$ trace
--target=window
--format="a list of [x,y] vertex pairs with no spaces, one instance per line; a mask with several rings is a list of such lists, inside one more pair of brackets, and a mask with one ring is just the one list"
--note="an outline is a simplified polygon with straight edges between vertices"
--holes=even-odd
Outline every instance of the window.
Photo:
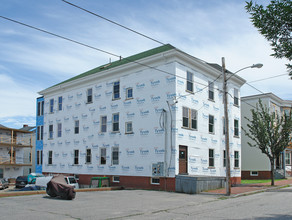
[[92,99],[93,101],[92,96],[92,88],[88,88],[90,89],[87,89],[87,103],[92,103]]
[[113,113],[112,120],[112,131],[114,132],[118,132],[119,130],[119,113],[115,113],[114,115]]
[[60,123],[57,124],[58,131],[57,136],[60,137],[62,136],[62,124]]
[[209,116],[209,133],[215,134],[213,133],[215,133],[214,128],[214,116],[210,115]]
[[239,168],[239,151],[234,151],[234,166],[235,168]]
[[48,151],[48,164],[51,165],[52,165],[52,159],[53,151]]
[[37,140],[43,140],[43,126],[38,126],[37,129]]
[[106,132],[107,130],[107,116],[101,116],[101,132]]
[[74,150],[74,165],[78,165],[79,163],[79,150]]
[[250,176],[258,176],[258,171],[250,171]]
[[234,105],[239,106],[239,93],[238,89],[234,88]]
[[38,150],[40,151],[37,151],[37,165],[42,165],[42,150]]
[[234,119],[234,135],[235,137],[239,137],[239,121],[236,119]]
[[91,149],[86,149],[86,163],[91,163],[91,156],[92,158],[91,153]]
[[223,167],[226,167],[226,152],[227,151],[223,150]]
[[151,184],[158,185],[160,184],[160,179],[158,178],[151,178]]
[[112,149],[112,165],[118,165],[119,163],[119,148],[115,147]]
[[186,107],[183,107],[183,126],[184,128],[197,129],[197,111],[193,109],[190,109]]
[[291,152],[286,152],[285,155],[285,161],[286,165],[291,165]]
[[52,113],[54,112],[54,99],[50,99],[50,107],[49,112]]
[[58,110],[61,111],[62,109],[62,96],[58,97]]
[[120,182],[120,177],[118,176],[113,176],[112,181],[113,182],[118,182],[116,183]]
[[49,139],[53,139],[53,125],[49,125]]
[[79,120],[75,120],[75,126],[74,124],[75,128],[74,126],[74,132],[75,134],[79,134]]
[[225,135],[226,131],[225,132],[226,127],[225,122],[225,118],[223,116],[222,120],[223,126],[223,135]]
[[209,81],[208,84],[209,91],[208,96],[209,100],[215,101],[214,100],[214,83]]
[[105,165],[106,163],[106,148],[101,148],[100,151],[100,163],[101,165]]
[[193,92],[193,73],[189,72],[187,72],[187,81],[186,90],[190,92]]
[[126,130],[125,128],[126,131],[125,132],[126,134],[133,133],[133,131],[132,122],[126,122],[125,126]]
[[133,88],[127,88],[126,91],[126,99],[132,99],[133,97]]
[[42,116],[44,113],[44,101],[40,101],[39,103],[38,101],[37,108],[37,116]]
[[209,167],[214,167],[214,149],[209,149]]
[[121,98],[120,97],[120,82],[118,81],[116,82],[114,82],[113,85],[113,100]]

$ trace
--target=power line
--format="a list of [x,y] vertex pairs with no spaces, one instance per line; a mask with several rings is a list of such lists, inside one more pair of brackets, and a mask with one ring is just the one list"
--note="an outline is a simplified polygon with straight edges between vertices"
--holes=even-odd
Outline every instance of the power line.
[[102,16],[90,11],[79,6],[69,2],[65,0],[61,0],[66,3],[82,10],[93,15],[105,20],[116,25],[128,30],[137,34],[151,40],[163,45],[165,45],[165,44],[161,42],[146,35],[132,29],[118,23]]
[[286,76],[290,75],[287,73],[285,74],[276,75],[271,77],[270,77],[257,80],[251,81],[248,83],[252,83],[266,80],[279,77],[282,76],[288,75]]
[[35,27],[18,21],[5,17],[0,15],[1,18],[8,20],[21,25],[37,30],[50,35],[64,39],[86,47],[99,51],[113,56],[121,58],[120,57],[120,56],[104,50],[88,45],[66,37],[60,36],[62,35],[55,34],[51,32]]

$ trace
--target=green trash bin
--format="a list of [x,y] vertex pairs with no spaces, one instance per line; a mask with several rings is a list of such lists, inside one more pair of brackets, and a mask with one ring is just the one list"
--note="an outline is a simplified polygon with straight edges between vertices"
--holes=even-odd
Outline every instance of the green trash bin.
[[91,179],[90,188],[96,188],[105,187],[109,187],[110,180],[109,177],[92,177]]

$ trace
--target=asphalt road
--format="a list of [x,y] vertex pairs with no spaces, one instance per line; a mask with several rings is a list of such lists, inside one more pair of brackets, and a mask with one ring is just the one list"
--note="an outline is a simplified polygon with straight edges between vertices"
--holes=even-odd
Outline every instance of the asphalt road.
[[256,219],[260,220],[267,219],[292,219],[292,211],[291,207],[292,201],[292,188],[285,188],[280,190],[270,191],[255,194],[236,198],[223,199],[213,195],[193,195],[155,191],[137,190],[106,191],[98,192],[78,192],[75,199],[71,201],[52,198],[45,195],[40,195],[24,196],[0,198],[0,219],[18,220],[27,219],[31,220],[38,219],[55,219],[53,220],[79,219],[137,219],[141,220],[146,219]]

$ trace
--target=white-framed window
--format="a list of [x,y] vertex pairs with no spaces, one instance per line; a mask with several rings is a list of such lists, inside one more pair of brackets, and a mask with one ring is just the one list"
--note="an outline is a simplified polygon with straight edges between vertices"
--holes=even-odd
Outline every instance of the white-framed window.
[[87,91],[87,103],[92,103],[93,97],[92,99],[93,95],[92,92],[92,88],[88,88]]
[[235,106],[239,106],[239,93],[238,89],[234,88],[234,104]]
[[101,148],[100,151],[100,163],[101,165],[105,165],[106,163],[106,148]]
[[75,134],[79,134],[79,120],[75,120],[74,123],[74,132]]
[[234,120],[234,135],[235,137],[239,137],[239,120],[235,119]]
[[160,178],[158,177],[152,177],[151,180],[151,184],[156,185],[160,185]]
[[37,153],[37,165],[42,165],[43,155],[42,154],[42,150],[38,150]]
[[226,150],[223,150],[223,167],[226,167]]
[[197,110],[192,109],[185,107],[183,107],[183,118],[182,122],[183,122],[182,124],[183,128],[197,129]]
[[112,165],[118,165],[119,163],[119,148],[118,147],[114,147],[113,149],[112,147]]
[[58,130],[57,135],[57,137],[61,137],[62,135],[62,125],[63,124],[59,123],[57,125]]
[[285,161],[286,165],[291,165],[291,152],[286,152],[285,155]]
[[50,165],[54,164],[52,162],[53,151],[48,151],[48,164]]
[[209,133],[214,134],[215,133],[214,124],[214,116],[213,115],[209,115],[209,127],[208,125],[209,129]]
[[59,96],[58,99],[58,110],[61,111],[62,110],[62,106],[63,100],[62,96]]
[[112,116],[112,131],[114,132],[118,132],[119,130],[119,113],[114,113]]
[[38,101],[37,108],[37,116],[41,116],[44,115],[44,101],[40,101],[39,103]]
[[239,151],[234,151],[234,168],[239,168]]
[[114,82],[113,83],[113,100],[121,98],[120,97],[120,82],[118,81]]
[[112,178],[112,182],[114,182],[119,183],[120,181],[120,177],[118,176],[113,176]]
[[49,113],[53,113],[54,111],[54,99],[50,99]]
[[214,149],[209,149],[209,167],[215,167],[214,161],[215,163],[214,158]]
[[43,140],[43,126],[38,126],[37,129],[37,140]]
[[193,89],[193,73],[187,71],[187,78],[186,91],[191,92],[195,91]]
[[92,157],[91,153],[91,149],[86,149],[86,163],[89,164],[91,163],[91,159]]
[[107,131],[107,116],[101,116],[101,132],[103,133]]
[[130,87],[126,89],[126,99],[133,99],[133,89],[134,88]]
[[77,149],[75,150],[74,151],[74,165],[78,165],[79,163],[79,150]]
[[258,171],[250,171],[250,176],[258,176]]
[[125,125],[125,132],[126,134],[130,134],[133,133],[133,128],[131,120],[130,122],[126,122]]
[[53,125],[49,125],[49,139],[53,139]]
[[208,90],[208,99],[214,101],[214,83],[210,81],[208,83],[209,92]]

